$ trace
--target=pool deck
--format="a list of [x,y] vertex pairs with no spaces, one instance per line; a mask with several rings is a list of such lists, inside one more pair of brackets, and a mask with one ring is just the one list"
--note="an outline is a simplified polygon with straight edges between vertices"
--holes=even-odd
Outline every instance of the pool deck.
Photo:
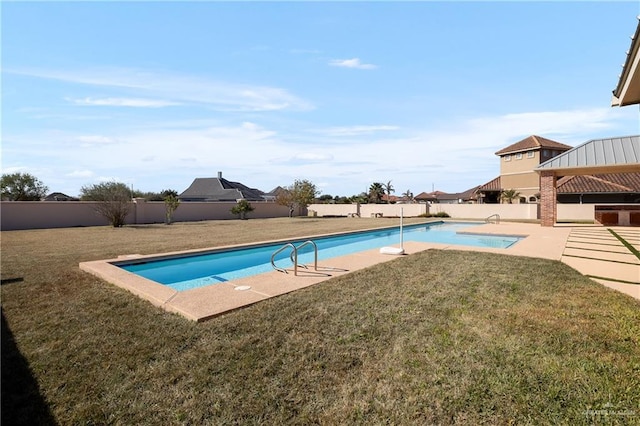
[[[331,278],[398,258],[394,255],[382,254],[376,249],[318,262],[318,270],[299,268],[296,277],[291,269],[287,274],[277,271],[180,292],[127,272],[108,263],[114,259],[80,263],[80,268],[132,292],[158,306],[196,321],[203,321],[233,310],[273,297],[311,286]],[[527,236],[509,249],[485,248],[433,243],[405,242],[403,246],[406,256],[429,249],[477,251],[519,256],[535,257],[561,261],[601,284],[640,300],[640,260],[606,228],[598,226],[567,226],[543,227],[537,224],[529,224],[504,222],[499,224],[480,224],[464,231],[470,233]],[[636,249],[640,251],[640,228],[615,227],[614,230]],[[138,257],[137,255],[126,255],[119,258]]]

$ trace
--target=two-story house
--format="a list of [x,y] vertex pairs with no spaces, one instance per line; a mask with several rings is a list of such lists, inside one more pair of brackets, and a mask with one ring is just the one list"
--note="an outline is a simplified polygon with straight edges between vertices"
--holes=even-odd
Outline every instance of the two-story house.
[[519,197],[511,202],[517,203],[537,203],[540,192],[540,181],[539,174],[534,171],[537,166],[546,161],[572,148],[573,147],[539,136],[533,135],[495,152],[500,158],[500,176],[481,186],[478,191],[484,203],[500,202],[500,195],[501,191],[513,190],[519,193]]

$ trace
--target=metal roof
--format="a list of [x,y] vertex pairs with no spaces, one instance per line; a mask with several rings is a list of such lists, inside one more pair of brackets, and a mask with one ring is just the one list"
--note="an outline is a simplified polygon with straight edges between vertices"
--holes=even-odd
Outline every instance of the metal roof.
[[539,165],[535,170],[540,171],[554,170],[563,171],[568,175],[592,174],[606,172],[631,172],[640,171],[640,135],[632,136],[591,140],[559,155]]

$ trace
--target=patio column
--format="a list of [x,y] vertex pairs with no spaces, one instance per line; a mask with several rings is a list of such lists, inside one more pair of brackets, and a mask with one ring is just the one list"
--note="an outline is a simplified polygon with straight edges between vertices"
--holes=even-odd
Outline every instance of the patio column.
[[556,176],[554,171],[541,171],[540,176],[540,189],[541,197],[540,201],[541,207],[541,225],[544,226],[550,227],[555,226],[557,214],[557,205],[556,201],[557,197],[556,190]]

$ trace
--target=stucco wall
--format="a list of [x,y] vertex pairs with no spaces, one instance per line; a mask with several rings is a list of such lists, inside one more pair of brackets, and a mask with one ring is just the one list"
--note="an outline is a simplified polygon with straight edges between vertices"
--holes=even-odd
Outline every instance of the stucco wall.
[[528,158],[526,152],[522,154],[522,158],[517,160],[515,154],[511,154],[511,161],[506,161],[504,157],[505,156],[501,157],[500,167],[500,171],[501,175],[512,173],[527,172],[532,172],[539,164],[539,159],[534,152],[534,158]]
[[416,217],[428,212],[428,205],[426,204],[332,204],[312,204],[307,208],[311,215],[314,211],[317,216],[345,216],[358,215],[363,218],[375,217],[376,214],[380,214],[385,217],[399,217],[402,209],[402,214],[406,217]]
[[[0,226],[2,230],[34,229],[91,226],[107,226],[109,222],[95,211],[96,202],[22,202],[0,202]],[[173,222],[190,221],[235,219],[238,217],[229,212],[236,202],[182,202],[173,215]],[[161,223],[165,222],[165,202],[145,202],[141,199],[131,203],[131,211],[126,220],[126,224],[138,224]],[[255,210],[248,214],[248,218],[286,217],[289,213],[288,208],[274,203],[257,203],[252,204]]]
[[434,204],[430,206],[430,213],[435,214],[439,212],[445,212],[453,218],[484,219],[495,214],[499,214],[501,219],[526,220],[537,219],[538,204]]
[[569,222],[574,221],[593,221],[595,216],[595,204],[563,204],[557,203],[557,220]]
[[[520,220],[538,220],[538,204],[531,204],[407,204],[403,205],[397,204],[364,204],[360,206],[360,216],[364,218],[370,218],[372,213],[382,212],[384,216],[399,216],[401,206],[405,217],[416,217],[424,213],[436,214],[440,212],[445,212],[453,218],[476,219],[482,220],[494,214],[499,214],[501,219]],[[557,220],[568,222],[574,221],[578,222],[594,220],[594,212],[595,204],[557,204]],[[318,216],[347,216],[358,211],[356,204],[315,204],[308,207],[310,211],[316,211]]]

